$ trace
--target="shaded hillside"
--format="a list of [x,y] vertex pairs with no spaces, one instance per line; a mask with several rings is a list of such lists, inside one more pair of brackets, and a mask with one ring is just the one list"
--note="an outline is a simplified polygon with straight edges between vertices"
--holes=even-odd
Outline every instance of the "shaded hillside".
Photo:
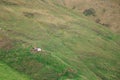
[[87,17],[93,20],[98,23],[103,25],[104,26],[109,27],[112,31],[120,33],[120,21],[119,23],[120,19],[120,1],[118,0],[57,0],[59,3],[67,7],[68,8],[70,8],[76,10],[76,11],[84,14],[85,11],[89,9],[93,9],[94,11],[94,15],[90,14],[89,10],[88,12],[85,12],[90,15],[86,15]]
[[[2,70],[3,69],[3,72],[0,71],[0,74],[4,73],[5,74],[1,75],[0,80],[4,80],[8,79],[4,76],[8,75],[9,79],[10,80],[16,79],[16,77],[12,78],[13,75],[17,76],[21,76],[22,80],[28,80],[26,79],[33,80],[70,80],[68,79],[75,80],[119,80],[120,78],[120,67],[119,69],[120,63],[120,51],[119,46],[120,48],[120,42],[119,44],[120,37],[119,35],[112,32],[107,28],[88,19],[83,15],[75,12],[62,6],[58,5],[56,1],[52,0],[16,0],[0,0],[0,56],[0,63],[4,64],[2,67],[0,64],[0,70]],[[43,50],[40,52],[33,52],[32,49],[34,47],[39,47]],[[5,70],[4,68],[6,67],[9,69]],[[11,74],[9,74],[9,76],[7,72],[11,72]],[[25,78],[27,74],[28,78]],[[19,74],[14,74],[17,72]]]

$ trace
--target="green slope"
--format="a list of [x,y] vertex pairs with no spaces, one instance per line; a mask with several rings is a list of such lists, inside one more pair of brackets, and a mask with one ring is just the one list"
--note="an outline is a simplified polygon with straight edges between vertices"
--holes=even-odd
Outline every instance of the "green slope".
[[8,66],[2,62],[0,62],[0,80],[30,80],[30,78],[28,78],[28,76],[23,75],[12,69]]
[[[0,44],[3,46],[0,46],[0,60],[4,61],[5,63],[15,69],[19,72],[21,72],[29,76],[35,80],[65,80],[69,79],[74,80],[119,80],[120,68],[119,69],[120,64],[119,59],[120,61],[120,48],[119,50],[120,45],[119,44],[120,36],[117,34],[112,33],[111,31],[104,27],[100,25],[86,19],[83,15],[76,13],[61,6],[56,4],[53,0],[21,0],[1,0],[0,3],[0,39]],[[35,54],[31,52],[32,47],[35,47],[33,46],[41,47],[43,51]],[[26,79],[21,79],[24,80]]]

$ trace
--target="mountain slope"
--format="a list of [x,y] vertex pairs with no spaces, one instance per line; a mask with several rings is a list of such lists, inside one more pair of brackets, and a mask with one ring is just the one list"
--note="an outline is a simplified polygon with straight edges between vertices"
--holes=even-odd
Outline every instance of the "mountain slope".
[[[0,12],[1,10],[0,17],[0,44],[3,46],[0,46],[0,60],[5,62],[6,64],[14,69],[18,70],[17,71],[29,76],[30,77],[34,80],[65,80],[69,79],[78,80],[119,80],[120,68],[119,69],[120,64],[119,59],[120,61],[120,55],[119,51],[120,51],[119,47],[120,47],[119,39],[120,39],[119,35],[113,33],[109,30],[103,26],[95,23],[86,19],[82,14],[79,14],[64,7],[59,5],[53,0],[45,1],[47,0],[1,0],[0,7]],[[30,50],[34,47],[40,47],[42,48],[42,52],[35,53]]]
[[[67,7],[68,8],[72,9],[77,12],[79,13],[83,13],[84,15],[84,12],[87,12],[88,15],[87,16],[89,19],[94,21],[105,26],[109,28],[113,31],[118,33],[120,32],[120,28],[119,24],[120,26],[119,20],[120,22],[120,1],[118,0],[57,0],[59,4],[61,4]],[[90,10],[93,11],[94,11],[94,15],[90,14],[89,10],[90,12]]]

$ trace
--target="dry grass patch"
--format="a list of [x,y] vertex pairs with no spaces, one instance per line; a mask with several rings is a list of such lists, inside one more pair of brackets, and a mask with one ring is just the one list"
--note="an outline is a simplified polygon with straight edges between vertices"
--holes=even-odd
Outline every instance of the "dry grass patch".
[[9,5],[21,5],[26,3],[24,1],[16,0],[0,0],[1,5],[2,4]]
[[13,47],[11,41],[12,43],[12,41],[3,35],[0,34],[0,48],[7,50],[12,48]]

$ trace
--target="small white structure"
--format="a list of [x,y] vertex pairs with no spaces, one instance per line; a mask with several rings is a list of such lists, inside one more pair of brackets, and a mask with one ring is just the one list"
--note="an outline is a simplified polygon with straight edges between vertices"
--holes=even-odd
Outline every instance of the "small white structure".
[[42,50],[41,48],[34,48],[34,51],[39,52],[43,51]]
[[43,50],[41,48],[37,48],[38,53],[39,52]]

